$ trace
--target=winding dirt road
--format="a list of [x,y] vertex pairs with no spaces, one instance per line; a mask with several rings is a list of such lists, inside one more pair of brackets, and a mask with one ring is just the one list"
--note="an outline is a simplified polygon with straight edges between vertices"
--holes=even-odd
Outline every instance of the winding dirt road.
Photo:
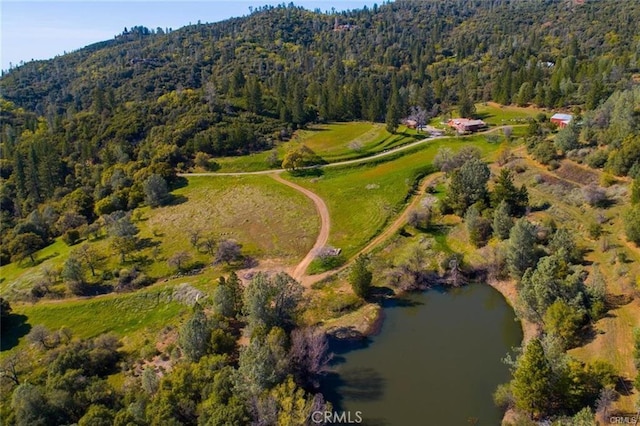
[[328,240],[330,229],[330,215],[326,204],[323,199],[311,191],[281,177],[279,173],[270,174],[275,180],[300,192],[312,200],[320,217],[321,223],[319,234],[313,247],[307,254],[298,264],[293,271],[292,277],[300,282],[305,274],[306,270],[314,258],[318,250],[325,246]]
[[[307,286],[319,281],[330,275],[335,274],[343,270],[348,266],[348,262],[340,268],[316,275],[309,276],[304,274],[314,258],[317,250],[325,246],[328,240],[330,228],[330,217],[328,209],[323,199],[311,191],[279,176],[286,169],[273,169],[252,172],[224,172],[180,173],[179,176],[231,176],[254,175],[268,175],[277,181],[302,193],[313,201],[321,220],[320,232],[313,247],[301,261],[296,265],[291,274],[293,278]],[[362,163],[392,155],[398,152],[403,151],[424,143],[441,139],[450,138],[452,136],[440,136],[427,138],[395,148],[370,156],[316,166],[305,167],[304,169],[337,167],[347,165]],[[404,225],[411,210],[420,200],[420,196],[414,196],[413,200],[405,207],[403,212],[397,217],[395,221],[357,253],[354,257],[366,253],[385,240]],[[425,177],[418,192],[422,194],[428,185],[442,175],[442,173],[436,173]],[[491,133],[506,127],[514,127],[518,125],[512,126],[499,126],[483,132],[476,133],[477,135]]]
[[[393,223],[386,227],[384,231],[370,241],[367,245],[352,256],[352,260],[360,255],[368,253],[391,236],[407,223],[409,213],[417,206],[422,198],[420,195],[425,193],[426,188],[440,177],[444,175],[441,171],[427,176],[423,179],[420,186],[410,203],[405,206],[401,214],[395,219]],[[303,285],[308,286],[320,281],[327,277],[338,273],[346,269],[350,266],[349,260],[341,267],[316,275],[303,276],[300,281]]]

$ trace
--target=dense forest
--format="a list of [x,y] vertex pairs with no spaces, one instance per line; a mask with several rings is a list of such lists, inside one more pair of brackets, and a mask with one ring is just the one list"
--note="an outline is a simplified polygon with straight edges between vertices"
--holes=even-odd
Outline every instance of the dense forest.
[[[268,149],[299,127],[314,121],[362,119],[387,122],[391,128],[415,106],[432,116],[448,112],[470,100],[592,110],[615,91],[629,88],[640,69],[636,22],[640,19],[640,4],[633,2],[586,2],[580,5],[567,1],[460,1],[399,2],[331,15],[308,11],[292,5],[256,8],[250,16],[212,24],[196,24],[171,32],[135,26],[112,39],[48,61],[35,61],[14,68],[2,76],[2,119],[0,173],[2,180],[3,263],[45,244],[52,238],[112,212],[132,209],[144,201],[144,181],[158,174],[169,186],[175,183],[176,171],[189,169],[199,153],[201,160]],[[56,226],[60,216],[69,212],[80,216]],[[13,245],[14,238],[28,231],[36,236]],[[626,174],[631,165],[615,171]]]

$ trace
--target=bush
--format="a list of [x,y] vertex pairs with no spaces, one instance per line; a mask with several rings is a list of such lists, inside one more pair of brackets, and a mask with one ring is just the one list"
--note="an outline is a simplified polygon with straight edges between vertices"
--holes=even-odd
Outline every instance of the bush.
[[594,240],[599,238],[602,234],[602,225],[594,222],[589,225],[588,230],[589,236]]
[[604,189],[595,185],[590,185],[582,188],[582,193],[585,200],[590,206],[603,207],[607,204],[608,199],[606,193]]
[[636,204],[627,210],[623,215],[625,232],[628,239],[633,242],[637,245],[640,245],[640,205]]
[[509,383],[504,384],[500,384],[496,390],[493,395],[493,399],[496,406],[498,406],[501,410],[505,411],[510,408],[514,405],[514,401],[513,396]]
[[63,234],[62,239],[68,246],[72,246],[78,243],[80,239],[80,232],[76,229],[72,229],[67,231]]
[[542,141],[537,143],[531,152],[534,158],[541,163],[546,165],[557,158],[557,152],[554,144],[550,141]]
[[346,258],[342,255],[333,256],[331,255],[320,255],[315,258],[311,264],[309,272],[312,273],[317,273],[326,271],[331,270],[343,265],[346,261]]
[[150,360],[155,356],[159,354],[159,352],[154,344],[147,344],[140,349],[140,357],[145,360]]
[[603,173],[601,177],[600,182],[601,186],[605,187],[609,187],[617,183],[617,179],[612,175],[607,173]]
[[590,167],[595,168],[603,168],[608,158],[608,153],[604,150],[596,150],[586,157],[586,162]]

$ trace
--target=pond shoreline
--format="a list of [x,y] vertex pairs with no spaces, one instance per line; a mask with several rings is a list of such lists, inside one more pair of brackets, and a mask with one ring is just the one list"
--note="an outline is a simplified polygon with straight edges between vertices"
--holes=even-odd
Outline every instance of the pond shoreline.
[[[359,309],[349,314],[345,315],[323,325],[325,332],[329,335],[339,340],[360,340],[378,334],[384,322],[384,301],[398,300],[407,295],[426,291],[433,287],[426,287],[410,291],[398,291],[392,295],[368,303]],[[517,293],[514,282],[510,280],[496,280],[487,278],[480,282],[476,281],[469,282],[463,286],[483,283],[490,286],[499,292],[514,311],[523,331],[523,344],[534,338],[539,336],[541,331],[538,325],[521,317],[517,313]],[[446,288],[458,288],[456,287],[439,284]]]
[[517,292],[515,288],[515,282],[510,280],[506,281],[502,281],[493,279],[488,279],[486,283],[502,294],[502,295],[515,312],[519,323],[520,322],[523,333],[523,344],[540,335],[541,331],[538,325],[518,315],[517,307]]
[[[362,410],[373,420],[387,418],[415,420],[419,418],[420,396],[430,395],[439,402],[428,405],[439,424],[450,415],[461,421],[476,418],[491,419],[488,424],[499,424],[505,414],[492,403],[491,396],[498,384],[509,380],[508,369],[499,361],[511,348],[520,344],[523,336],[520,324],[515,324],[513,310],[501,292],[474,280],[467,285],[458,287],[439,285],[423,291],[402,292],[378,299],[376,303],[369,303],[339,320],[329,320],[322,326],[332,337],[331,342],[337,355],[335,370],[326,383],[327,398],[345,410]],[[457,368],[434,369],[430,367],[441,361],[450,363]],[[450,390],[432,395],[424,387],[425,382],[434,388]],[[466,401],[464,410],[455,409],[458,397]],[[454,391],[449,385],[454,382],[470,384]],[[472,358],[468,358],[468,347],[478,347]],[[414,389],[413,396],[405,396],[406,389]],[[505,341],[505,330],[510,330],[511,339]],[[447,392],[452,393],[453,397],[447,397]],[[349,333],[357,329],[360,333]],[[416,369],[421,364],[424,368]]]

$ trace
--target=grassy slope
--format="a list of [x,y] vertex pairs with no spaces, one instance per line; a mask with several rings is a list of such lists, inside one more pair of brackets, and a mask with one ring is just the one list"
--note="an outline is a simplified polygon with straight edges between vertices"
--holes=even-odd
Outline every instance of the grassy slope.
[[32,266],[28,258],[19,264],[15,262],[0,267],[0,294],[7,295],[23,288],[27,285],[32,284],[40,278],[43,267],[52,267],[61,266],[71,250],[59,237],[54,243],[46,247],[34,254],[37,266]]
[[[276,149],[280,162],[287,151],[301,143],[305,144],[326,162],[334,162],[368,156],[382,151],[411,142],[422,137],[412,130],[401,127],[398,134],[393,135],[387,132],[383,125],[369,122],[345,122],[342,123],[318,124],[297,132],[292,140],[278,145]],[[256,171],[268,169],[267,162],[270,152],[263,152],[239,157],[226,157],[215,160],[220,166],[219,172],[233,172]],[[354,142],[361,147],[356,151],[350,145]]]
[[138,331],[144,328],[158,329],[163,326],[176,322],[180,314],[186,311],[187,307],[172,300],[172,291],[170,287],[162,286],[127,294],[112,294],[90,299],[71,300],[62,302],[54,301],[41,303],[33,305],[23,305],[16,308],[16,312],[27,316],[29,324],[43,324],[53,330],[58,329],[64,326],[71,328],[75,336],[87,338],[111,331],[125,338],[130,338]]
[[[319,227],[319,222],[312,202],[303,195],[292,189],[282,185],[267,176],[253,176],[235,177],[218,176],[214,177],[190,177],[188,186],[174,191],[175,195],[188,198],[185,203],[145,211],[146,220],[141,225],[142,235],[160,235],[163,256],[181,250],[195,253],[189,242],[189,230],[200,230],[203,235],[214,235],[217,239],[232,238],[243,244],[246,253],[259,259],[278,258],[285,264],[293,264],[305,255],[314,243]],[[155,275],[165,275],[169,272],[165,262],[159,262],[151,268]],[[209,261],[208,255],[198,254],[200,261]]]
[[372,165],[364,165],[353,168],[327,169],[321,178],[295,177],[291,179],[319,194],[327,202],[331,215],[331,232],[329,242],[333,246],[342,248],[344,255],[348,257],[354,254],[381,230],[391,217],[399,211],[418,173],[427,170],[440,147],[449,147],[455,150],[467,144],[473,144],[482,149],[485,154],[497,149],[499,145],[487,143],[483,135],[464,138],[453,138],[434,141],[425,145],[419,150],[397,159]]
[[[285,264],[293,264],[305,255],[314,243],[319,227],[319,222],[313,203],[303,195],[292,189],[282,185],[267,176],[249,176],[245,177],[191,177],[187,186],[174,191],[174,195],[184,202],[155,209],[141,208],[141,220],[135,222],[140,229],[139,237],[160,243],[160,254],[155,260],[150,246],[134,254],[140,258],[147,258],[148,263],[143,272],[152,277],[162,277],[174,273],[165,260],[178,251],[185,250],[193,256],[193,260],[208,264],[211,260],[209,256],[192,248],[189,242],[189,230],[198,229],[217,238],[234,238],[244,245],[245,252],[259,259],[277,258]],[[18,265],[14,263],[0,267],[0,294],[11,299],[19,292],[29,290],[43,275],[44,268],[61,268],[72,248],[59,240],[36,253],[37,263],[33,267],[28,259]],[[118,270],[131,264],[122,265],[109,247],[109,237],[90,242],[107,258],[104,266],[97,270]]]
[[[580,246],[588,249],[586,255],[586,270],[591,270],[591,263],[597,263],[606,279],[608,292],[617,300],[622,296],[631,294],[634,281],[640,274],[640,250],[626,242],[623,232],[621,215],[625,202],[623,196],[609,209],[597,209],[584,205],[578,206],[571,202],[571,197],[563,196],[551,187],[534,185],[533,180],[535,175],[556,178],[556,184],[580,188],[586,176],[551,172],[526,157],[527,172],[517,176],[517,181],[528,185],[530,197],[533,204],[548,201],[553,207],[548,211],[534,214],[534,219],[540,220],[545,216],[553,218],[560,226],[569,227],[574,233]],[[615,304],[606,316],[597,322],[595,326],[596,335],[582,346],[568,351],[572,355],[587,362],[602,358],[611,363],[626,378],[633,379],[636,373],[632,359],[632,331],[634,327],[640,327],[640,302],[637,298],[629,303],[625,301]],[[609,219],[604,226],[605,238],[609,241],[610,249],[603,250],[602,240],[594,241],[588,235],[588,225],[595,222],[597,214],[602,214]],[[630,396],[623,396],[615,404],[622,411],[632,412],[637,394]],[[625,253],[629,261],[624,263],[615,258],[618,253]],[[591,171],[597,183],[602,173]]]

